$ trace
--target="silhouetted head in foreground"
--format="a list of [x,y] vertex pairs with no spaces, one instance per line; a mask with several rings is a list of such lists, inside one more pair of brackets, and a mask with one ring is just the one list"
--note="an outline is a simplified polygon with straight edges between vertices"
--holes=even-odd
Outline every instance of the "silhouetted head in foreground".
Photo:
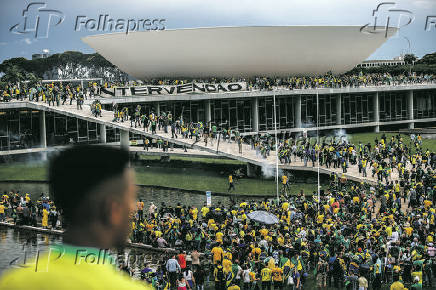
[[129,166],[129,156],[127,151],[107,146],[75,146],[65,150],[51,160],[49,170],[50,193],[57,207],[61,209],[67,225],[67,230],[64,237],[64,243],[80,246],[89,246],[99,248],[109,248],[123,245],[129,233],[130,227],[130,218],[135,208],[136,190],[134,172]]

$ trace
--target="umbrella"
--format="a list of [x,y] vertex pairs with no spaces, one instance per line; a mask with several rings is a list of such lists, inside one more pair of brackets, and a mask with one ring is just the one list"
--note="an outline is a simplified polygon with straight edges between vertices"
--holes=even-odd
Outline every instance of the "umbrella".
[[247,215],[250,219],[258,222],[270,225],[279,223],[279,220],[275,215],[265,211],[253,211]]

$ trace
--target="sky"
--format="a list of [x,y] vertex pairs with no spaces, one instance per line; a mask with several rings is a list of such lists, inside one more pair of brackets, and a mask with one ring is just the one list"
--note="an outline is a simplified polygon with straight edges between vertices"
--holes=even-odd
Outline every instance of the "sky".
[[[398,34],[391,38],[367,59],[391,59],[405,53],[413,53],[419,57],[436,51],[436,24],[429,25],[426,30],[427,17],[436,23],[436,0],[390,0],[386,1],[364,0],[216,0],[117,0],[94,0],[90,1],[42,0],[29,1],[19,0],[0,0],[0,62],[13,57],[24,57],[30,59],[32,54],[48,50],[52,53],[59,53],[69,50],[91,53],[96,52],[80,40],[87,35],[107,33],[111,31],[91,30],[92,19],[98,20],[100,15],[106,15],[110,18],[123,21],[145,19],[164,19],[163,24],[168,29],[225,26],[263,26],[310,25],[352,25],[361,26],[374,23],[373,11],[382,3],[377,13],[380,25],[384,25],[388,15],[391,25],[400,27]],[[35,38],[35,32],[30,29],[36,21],[36,15],[41,15],[38,30],[39,36]],[[24,29],[23,11],[32,3],[31,8],[27,13],[28,29]],[[76,30],[77,19],[82,21]],[[89,20],[89,28],[83,24]],[[391,10],[404,10],[401,12]]]

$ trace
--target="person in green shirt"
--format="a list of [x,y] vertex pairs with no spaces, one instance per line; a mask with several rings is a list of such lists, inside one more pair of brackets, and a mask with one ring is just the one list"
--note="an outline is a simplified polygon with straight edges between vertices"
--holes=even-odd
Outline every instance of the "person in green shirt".
[[[129,166],[129,155],[127,151],[121,149],[102,146],[83,145],[69,148],[62,152],[50,162],[49,171],[49,185],[56,207],[62,210],[65,225],[67,225],[62,244],[52,245],[49,251],[38,255],[34,261],[19,268],[6,270],[0,280],[0,289],[144,289],[152,289],[150,286],[134,281],[128,276],[116,270],[116,260],[112,258],[107,249],[123,247],[130,232],[130,217],[135,210],[136,191],[134,171]],[[78,172],[82,173],[82,178],[70,178]]]

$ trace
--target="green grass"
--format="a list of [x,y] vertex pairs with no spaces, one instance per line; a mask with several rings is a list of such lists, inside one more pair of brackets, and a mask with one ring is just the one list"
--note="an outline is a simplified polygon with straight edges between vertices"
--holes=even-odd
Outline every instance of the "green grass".
[[[198,190],[202,191],[209,190],[215,192],[227,192],[228,184],[226,175],[204,170],[192,168],[187,170],[176,168],[161,168],[152,167],[148,168],[136,168],[136,172],[138,184],[151,185],[158,185],[178,188],[192,190]],[[232,193],[239,195],[269,195],[274,196],[276,192],[276,184],[274,180],[256,179],[241,179],[235,186],[236,190]],[[302,188],[307,195],[316,189],[316,184],[296,184],[291,186],[292,192],[299,192]]]
[[[162,186],[190,190],[195,190],[204,191],[209,190],[213,192],[227,192],[228,184],[226,175],[212,170],[208,170],[193,168],[149,167],[135,167],[137,184],[153,186]],[[22,163],[16,163],[14,164],[4,164],[0,165],[0,181],[13,180],[31,180],[42,181],[46,180],[46,164],[36,164],[31,167]],[[275,196],[276,192],[276,184],[274,180],[268,179],[268,180],[257,178],[259,179],[241,179],[235,186],[236,190],[231,193],[237,195],[244,195]],[[307,184],[299,183],[291,186],[292,193],[296,193],[303,189],[306,194],[311,194],[316,188],[316,184]]]
[[47,180],[47,169],[45,164],[39,163],[30,165],[25,163],[16,163],[12,164],[0,164],[0,180],[23,180],[42,181]]

